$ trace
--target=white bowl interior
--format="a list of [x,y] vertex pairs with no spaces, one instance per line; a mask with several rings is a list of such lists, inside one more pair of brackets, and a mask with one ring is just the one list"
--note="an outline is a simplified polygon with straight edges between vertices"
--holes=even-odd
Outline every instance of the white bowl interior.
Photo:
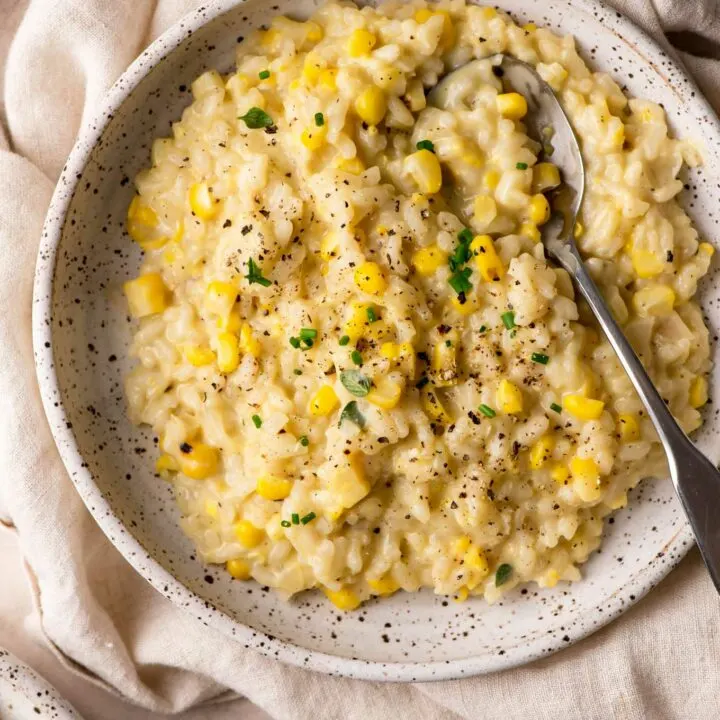
[[[130,426],[126,418],[122,379],[130,364],[127,355],[130,327],[120,285],[138,268],[139,253],[124,231],[125,212],[133,191],[132,178],[148,161],[152,138],[167,133],[190,99],[189,83],[206,68],[231,69],[238,41],[269,18],[268,6],[260,0],[247,0],[189,34],[205,18],[202,10],[143,55],[112,92],[111,105],[163,54],[180,42],[137,86],[117,108],[111,107],[75,150],[53,201],[38,271],[36,328],[39,374],[50,421],[74,481],[101,526],[136,568],[169,598],[251,646],[281,659],[325,671],[371,678],[408,680],[456,677],[510,666],[551,652],[601,626],[650,588],[684,553],[691,539],[669,481],[647,481],[634,493],[629,508],[615,514],[607,526],[605,545],[584,568],[585,580],[571,587],[563,583],[552,591],[518,590],[492,608],[479,599],[459,604],[426,592],[370,602],[356,613],[341,614],[316,592],[287,603],[257,583],[232,581],[221,568],[203,566],[180,529],[170,486],[152,474],[156,441],[148,431]],[[677,133],[698,139],[705,147],[706,165],[689,176],[685,202],[701,231],[711,242],[718,238],[720,140],[716,119],[670,60],[618,15],[584,0],[550,0],[533,9],[523,0],[503,0],[498,3],[516,17],[576,36],[585,57],[597,68],[609,71],[634,94],[664,103]],[[720,322],[717,266],[703,287],[703,303],[714,335]],[[711,403],[697,441],[705,451],[719,459],[718,422]],[[271,11],[305,17],[316,4],[310,0],[277,0]],[[82,161],[103,122],[107,123],[83,170]],[[56,256],[52,252],[53,235],[61,234]],[[718,382],[712,382],[713,398],[718,401]],[[48,294],[55,260],[53,294]],[[60,215],[69,201],[65,223]]]

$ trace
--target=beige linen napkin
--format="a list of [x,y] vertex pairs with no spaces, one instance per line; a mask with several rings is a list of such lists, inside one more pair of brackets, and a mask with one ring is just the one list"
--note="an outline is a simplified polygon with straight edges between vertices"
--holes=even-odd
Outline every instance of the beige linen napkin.
[[[421,685],[384,685],[327,677],[285,666],[240,647],[170,604],[130,568],[95,525],[66,475],[45,422],[35,382],[30,327],[32,275],[42,223],[53,186],[81,122],[91,116],[108,87],[150,40],[198,3],[189,0],[31,0],[6,62],[4,137],[0,128],[0,481],[0,520],[15,527],[27,562],[41,625],[48,643],[69,666],[145,707],[170,712],[219,698],[230,689],[251,699],[275,718],[329,720],[397,718],[523,718],[577,720],[684,718],[698,720],[720,718],[720,605],[696,551],[658,588],[614,624],[557,655],[517,670],[467,680]],[[712,0],[613,0],[617,6],[669,48],[663,29],[683,48],[699,49],[706,57],[680,54],[708,95],[720,103],[720,47],[720,23],[716,1]]]

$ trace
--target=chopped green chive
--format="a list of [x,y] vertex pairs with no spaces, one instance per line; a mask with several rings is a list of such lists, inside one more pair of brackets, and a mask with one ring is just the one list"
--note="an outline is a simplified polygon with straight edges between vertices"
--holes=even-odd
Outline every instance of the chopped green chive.
[[309,445],[309,441],[308,436],[304,435],[299,438],[300,443],[303,447],[307,447]]
[[465,228],[458,233],[458,239],[464,244],[470,244],[473,239],[473,234],[471,230],[467,228]]
[[268,278],[263,277],[261,268],[256,264],[252,258],[247,260],[248,273],[245,277],[250,284],[256,283],[266,287],[270,286],[272,283]]
[[251,417],[253,423],[254,423],[255,427],[259,429],[262,425],[262,420],[259,415],[255,414]]
[[295,337],[291,337],[290,336],[289,341],[292,347],[296,349],[300,348],[300,342],[299,338]]
[[496,416],[496,412],[492,408],[485,404],[481,404],[478,409],[485,417],[492,418]]
[[362,366],[363,362],[362,356],[360,352],[358,350],[354,350],[351,354],[351,359],[353,363],[359,366]]
[[297,368],[293,370],[293,371],[295,375],[299,376],[303,374],[303,372],[301,369]]
[[314,116],[315,126],[319,127],[323,126],[325,122],[323,113],[319,112],[317,112]]
[[240,116],[239,119],[244,121],[247,127],[251,129],[267,128],[273,125],[273,120],[265,111],[257,107],[252,107],[244,116]]
[[471,268],[465,267],[466,268],[459,269],[450,277],[448,281],[450,285],[455,291],[459,295],[466,293],[471,290],[473,286],[469,279],[472,272]]
[[550,409],[557,413],[561,413],[562,412],[562,408],[559,404],[555,403],[550,404]]
[[520,170],[524,170],[528,169],[528,164],[523,162],[520,162],[516,163],[516,169]]
[[300,340],[314,339],[318,336],[318,332],[315,328],[301,328],[299,335]]
[[300,520],[299,515],[300,514],[294,513],[291,515],[292,525],[296,525],[300,524]]
[[549,356],[545,354],[539,353],[532,353],[531,358],[533,362],[545,365],[549,362]]
[[479,328],[478,332],[482,333],[486,332],[487,328],[485,325],[483,325]]
[[416,148],[419,150],[427,150],[434,153],[434,144],[429,140],[425,139],[420,141],[416,143]]
[[264,80],[269,78],[271,74],[269,70],[264,70],[260,72],[259,73],[259,79]]
[[452,347],[452,343],[451,340],[446,340],[445,342],[445,346],[448,347]]
[[291,526],[291,524],[290,522],[286,520],[282,520],[281,522],[281,526],[286,528]]
[[302,525],[306,525],[307,524],[316,518],[316,514],[313,512],[311,512],[306,515],[302,517],[300,521]]
[[507,330],[512,330],[515,326],[515,316],[513,311],[507,311],[501,315],[502,321]]
[[345,346],[349,344],[350,340],[349,336],[345,335],[343,335],[339,340],[339,345],[341,346]]
[[369,323],[373,323],[377,321],[377,315],[375,311],[371,306],[366,309],[366,313],[367,319]]
[[502,585],[507,582],[510,577],[512,573],[512,566],[506,563],[502,563],[498,568],[496,572],[495,581],[495,586],[498,587]]

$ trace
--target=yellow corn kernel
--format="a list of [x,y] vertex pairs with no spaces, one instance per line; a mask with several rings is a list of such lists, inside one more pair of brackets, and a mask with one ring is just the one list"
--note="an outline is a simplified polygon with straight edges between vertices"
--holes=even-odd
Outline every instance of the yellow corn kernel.
[[491,20],[498,16],[497,10],[492,7],[487,6],[482,8],[479,13],[482,18],[487,21]]
[[354,106],[356,112],[361,119],[370,126],[374,126],[381,122],[387,110],[387,101],[384,92],[379,88],[371,84],[355,99]]
[[203,443],[197,443],[187,444],[182,445],[179,461],[180,469],[183,474],[190,478],[200,480],[204,479],[216,473],[219,460],[219,451],[215,448]]
[[220,372],[227,374],[235,371],[239,365],[240,359],[239,345],[237,336],[230,332],[221,332],[217,338],[217,362]]
[[337,89],[337,69],[326,68],[321,71],[318,78],[317,85],[322,89],[331,92],[335,92]]
[[533,168],[532,193],[541,193],[559,186],[561,182],[559,168],[552,163],[546,162],[535,164]]
[[164,474],[170,472],[177,472],[179,469],[179,465],[175,458],[168,454],[164,454],[159,456],[155,464],[155,469],[157,473]]
[[707,379],[703,376],[698,376],[693,381],[690,387],[689,396],[689,402],[693,408],[700,408],[708,402],[708,384]]
[[506,118],[515,120],[519,120],[527,114],[528,108],[526,99],[521,94],[514,92],[498,94],[496,98],[496,105],[499,113]]
[[219,512],[219,506],[217,502],[211,500],[207,500],[205,504],[205,513],[210,517],[216,520]]
[[399,383],[387,377],[383,377],[372,387],[367,396],[368,402],[384,409],[391,409],[397,406],[402,394],[403,386]]
[[459,588],[453,598],[454,601],[458,603],[465,602],[469,595],[469,591],[467,587],[464,586]]
[[239,341],[239,347],[240,351],[246,354],[249,354],[256,358],[260,356],[261,352],[261,346],[259,340],[254,335],[251,326],[247,323],[243,323],[240,328]]
[[250,566],[242,559],[237,558],[227,561],[226,566],[227,571],[234,579],[243,580],[248,580],[250,577]]
[[387,342],[382,344],[380,348],[380,352],[381,356],[387,359],[392,360],[397,360],[400,356],[400,345],[396,343],[392,342]]
[[357,267],[354,274],[354,282],[360,290],[366,293],[374,295],[379,295],[383,293],[387,286],[387,281],[380,266],[376,263],[371,261],[366,261]]
[[292,489],[292,483],[289,479],[271,475],[267,475],[258,479],[256,486],[256,491],[262,498],[273,501],[283,500],[288,497]]
[[415,21],[419,24],[423,24],[432,17],[434,13],[428,8],[421,8],[415,13],[414,17]]
[[500,280],[505,274],[505,269],[503,264],[496,252],[492,238],[488,235],[481,235],[475,237],[470,245],[470,249],[475,257],[476,263],[481,275],[485,281],[490,282]]
[[432,245],[416,251],[412,257],[412,264],[416,271],[423,276],[430,276],[447,263],[447,254],[436,245]]
[[237,310],[232,310],[225,318],[219,317],[215,325],[221,330],[230,333],[235,334],[239,333],[242,325],[242,318]]
[[196,345],[189,345],[184,348],[185,357],[194,367],[199,367],[211,364],[215,361],[215,353],[209,348]]
[[136,318],[140,318],[162,312],[169,305],[169,292],[160,274],[156,273],[147,273],[133,280],[126,282],[123,287],[128,303],[131,315]]
[[289,89],[292,91],[298,90],[303,87],[303,86],[302,82],[298,79],[296,78],[289,83]]
[[391,595],[399,589],[399,585],[389,573],[381,578],[375,579],[368,578],[368,584],[375,594],[384,595]]
[[276,28],[271,28],[265,31],[262,31],[259,33],[261,45],[267,47],[272,45],[277,39],[280,36],[280,32]]
[[585,229],[582,223],[578,220],[575,224],[573,231],[573,235],[575,239],[579,239],[584,233]]
[[552,437],[547,434],[536,441],[530,449],[529,461],[531,469],[539,469],[551,458],[554,445],[554,441]]
[[627,413],[625,414],[620,414],[618,418],[618,427],[620,435],[623,441],[628,442],[634,442],[640,439],[641,435],[639,423],[637,417],[633,414]]
[[706,242],[701,242],[698,247],[698,251],[702,253],[711,257],[715,254],[715,248],[711,244]]
[[642,317],[664,317],[670,315],[673,310],[676,298],[676,295],[672,288],[664,285],[650,284],[635,292],[632,298],[632,305],[636,313]]
[[460,297],[456,295],[452,295],[450,300],[453,307],[458,313],[466,317],[471,315],[479,309],[480,305],[478,298],[474,295],[466,296],[464,298],[464,302],[462,302]]
[[324,59],[317,52],[309,52],[305,57],[302,74],[304,80],[306,80],[309,84],[313,84],[319,80],[326,64]]
[[319,150],[325,144],[327,133],[327,125],[309,127],[304,130],[301,135],[301,142],[308,150],[315,151]]
[[597,465],[593,459],[574,456],[570,462],[570,471],[573,481],[573,487],[580,499],[585,502],[593,502],[599,499],[601,494],[600,483],[600,475]]
[[523,411],[523,398],[521,390],[506,378],[500,381],[496,394],[496,403],[500,411],[506,414],[517,414]]
[[490,191],[494,191],[497,187],[499,183],[501,178],[500,174],[497,170],[493,169],[488,169],[485,173],[483,177],[483,184],[486,189]]
[[354,342],[363,336],[370,324],[367,317],[367,310],[372,306],[367,303],[354,303],[351,308],[350,314],[344,325],[344,333]]
[[158,223],[158,219],[156,213],[148,206],[143,204],[139,195],[135,195],[128,208],[127,221],[127,229],[132,239],[142,246],[146,250],[158,249],[168,242],[169,238],[165,236],[158,236],[156,230]]
[[208,220],[214,217],[217,211],[217,205],[207,184],[203,182],[191,185],[188,196],[192,212],[198,217],[204,220]]
[[556,586],[560,578],[558,571],[553,568],[547,570],[542,579],[541,584],[544,587],[551,588]]
[[305,25],[307,29],[307,38],[310,42],[314,42],[316,43],[323,39],[324,35],[324,32],[321,26],[316,23],[312,21],[307,21]]
[[212,281],[207,287],[205,295],[205,310],[208,312],[224,318],[229,315],[236,301],[238,294],[238,290],[232,283],[221,281]]
[[350,57],[358,58],[369,54],[375,46],[377,42],[376,36],[371,32],[363,28],[360,28],[353,31],[350,36],[347,43],[347,50]]
[[587,398],[574,394],[564,395],[562,402],[563,409],[569,412],[575,417],[579,419],[588,421],[598,419],[602,415],[604,408],[604,402],[598,400]]
[[439,11],[432,11],[428,8],[421,8],[415,13],[414,18],[418,24],[423,24],[433,17],[438,16],[442,16],[444,20],[442,33],[439,45],[442,47],[449,47],[453,42],[455,35],[451,17],[448,11],[443,10]]
[[570,474],[569,469],[564,465],[557,463],[552,469],[550,473],[551,477],[556,483],[560,484],[564,484],[568,481]]
[[413,179],[423,193],[430,194],[438,193],[442,185],[442,171],[438,157],[432,152],[426,149],[422,149],[413,153],[406,158],[404,162],[404,169]]
[[466,553],[464,557],[464,566],[469,568],[478,573],[483,577],[487,576],[489,573],[489,564],[484,553],[475,546],[471,546]]
[[538,26],[534,23],[528,23],[524,25],[523,24],[522,29],[527,33],[531,33],[536,31]]
[[423,388],[421,395],[422,404],[425,411],[431,420],[446,424],[452,423],[452,419],[440,400],[436,392]]
[[263,541],[265,534],[263,529],[257,527],[247,520],[240,520],[234,524],[233,529],[236,538],[245,548],[250,549],[255,547]]
[[311,400],[310,405],[310,413],[315,416],[326,416],[333,412],[340,403],[333,387],[329,385],[323,385],[315,394]]
[[541,225],[547,222],[550,217],[550,207],[547,198],[542,194],[536,194],[530,199],[529,214],[530,221],[536,225]]
[[613,145],[618,148],[622,147],[625,141],[625,128],[623,122],[618,118],[613,118],[616,122],[615,130],[611,130],[609,138],[612,144]]
[[529,238],[535,243],[539,243],[541,240],[541,234],[537,226],[532,222],[523,222],[518,231],[519,234]]
[[463,536],[456,538],[452,545],[453,545],[453,553],[457,559],[461,559],[466,552],[469,548],[471,544],[471,538],[468,536]]
[[630,256],[633,267],[639,278],[647,279],[655,277],[663,272],[664,268],[664,264],[661,258],[651,251],[633,247],[630,250]]
[[485,195],[479,195],[474,199],[473,214],[474,220],[484,231],[493,221],[497,216],[497,206],[495,201],[492,197]]
[[322,591],[332,603],[337,608],[344,611],[351,611],[360,606],[361,601],[353,591],[347,588],[343,588],[337,591],[332,591],[326,588]]
[[356,156],[355,157],[346,159],[344,158],[335,163],[338,168],[344,171],[352,174],[359,175],[365,172],[366,168],[361,159]]

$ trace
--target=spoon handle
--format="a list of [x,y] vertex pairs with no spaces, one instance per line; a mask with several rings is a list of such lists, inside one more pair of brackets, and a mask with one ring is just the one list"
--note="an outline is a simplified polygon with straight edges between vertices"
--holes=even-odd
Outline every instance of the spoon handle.
[[600,292],[575,248],[570,249],[571,257],[558,258],[575,280],[578,287],[590,306],[645,406],[663,444],[668,460],[672,481],[685,510],[703,558],[716,588],[720,593],[720,471],[698,450],[679,426],[652,382],[640,360],[611,313]]

